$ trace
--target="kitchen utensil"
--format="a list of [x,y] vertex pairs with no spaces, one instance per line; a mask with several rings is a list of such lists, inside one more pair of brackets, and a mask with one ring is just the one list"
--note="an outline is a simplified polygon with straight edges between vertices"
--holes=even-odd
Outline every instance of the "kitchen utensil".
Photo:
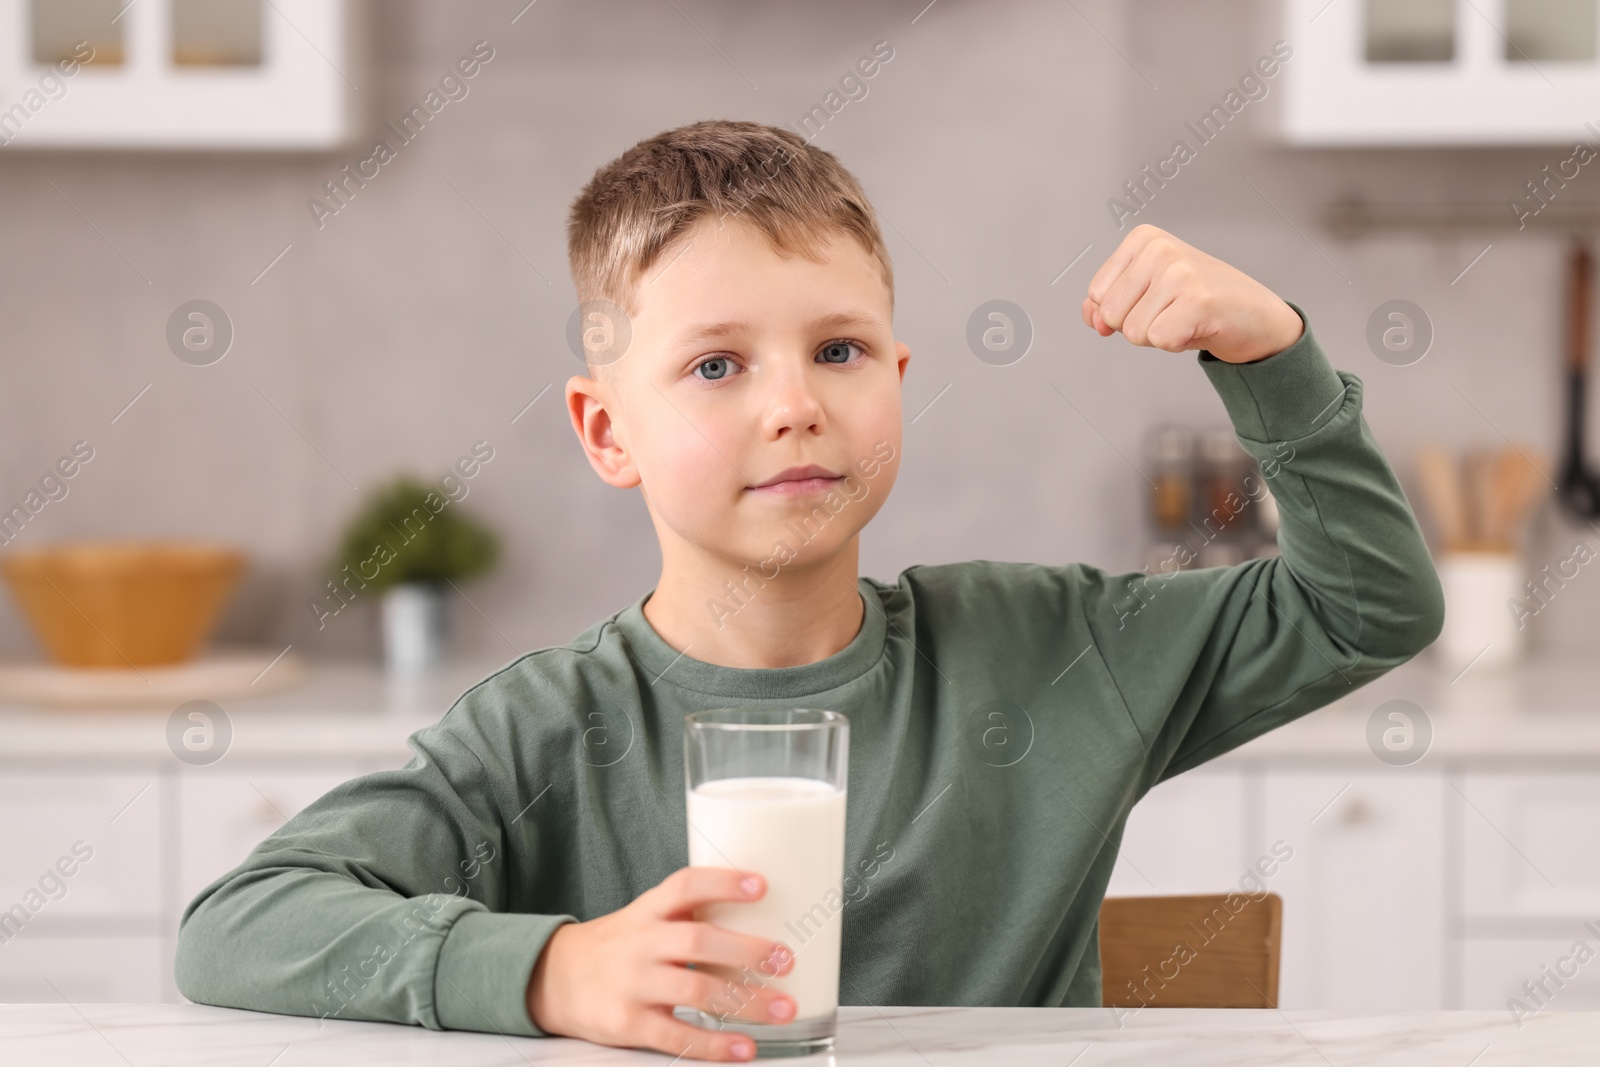
[[1489,520],[1484,539],[1487,548],[1510,550],[1525,519],[1548,486],[1547,461],[1540,451],[1525,443],[1514,447],[1505,447],[1493,455],[1489,476],[1490,496]]
[[176,541],[90,541],[11,551],[0,557],[0,567],[22,612],[52,660],[70,667],[123,668],[173,664],[189,659],[209,635],[234,584],[246,564],[244,553],[226,546]]
[[1439,443],[1426,443],[1416,453],[1417,469],[1427,507],[1437,529],[1440,552],[1472,551],[1483,552],[1514,552],[1526,518],[1550,484],[1546,454],[1524,441],[1493,449],[1477,448],[1468,450],[1463,463]]
[[1564,507],[1579,519],[1600,518],[1600,477],[1587,465],[1584,444],[1587,364],[1590,344],[1589,324],[1592,281],[1592,258],[1587,239],[1575,235],[1569,252],[1566,351],[1567,424],[1566,446],[1558,480],[1558,496]]
[[1483,546],[1489,541],[1491,528],[1495,523],[1495,499],[1492,480],[1495,451],[1487,448],[1469,448],[1463,457],[1462,468],[1467,538],[1472,545]]
[[1419,448],[1416,455],[1416,464],[1424,495],[1435,521],[1443,549],[1447,551],[1463,548],[1469,541],[1464,497],[1459,470],[1453,457],[1443,446],[1435,443],[1428,443]]

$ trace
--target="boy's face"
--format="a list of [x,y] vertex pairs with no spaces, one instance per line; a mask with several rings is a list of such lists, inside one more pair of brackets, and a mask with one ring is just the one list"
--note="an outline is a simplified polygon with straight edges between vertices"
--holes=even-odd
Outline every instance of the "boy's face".
[[[821,248],[822,262],[778,255],[755,227],[736,219],[721,224],[708,217],[667,250],[641,282],[629,347],[599,378],[573,377],[567,384],[568,411],[593,467],[608,484],[625,488],[640,484],[668,563],[693,567],[718,559],[774,577],[778,566],[803,567],[826,560],[852,541],[881,506],[894,482],[901,446],[901,383],[911,352],[891,336],[891,299],[874,258],[854,239],[840,235]],[[816,464],[843,478],[799,493],[756,488],[790,468]]]

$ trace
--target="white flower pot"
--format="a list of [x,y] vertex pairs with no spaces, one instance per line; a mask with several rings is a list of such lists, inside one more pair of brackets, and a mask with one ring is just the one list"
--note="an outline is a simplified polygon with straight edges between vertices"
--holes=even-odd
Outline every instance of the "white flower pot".
[[414,674],[443,664],[448,649],[450,626],[447,594],[449,587],[443,584],[424,582],[406,582],[393,587],[382,595],[382,628],[385,663],[389,671],[399,674]]

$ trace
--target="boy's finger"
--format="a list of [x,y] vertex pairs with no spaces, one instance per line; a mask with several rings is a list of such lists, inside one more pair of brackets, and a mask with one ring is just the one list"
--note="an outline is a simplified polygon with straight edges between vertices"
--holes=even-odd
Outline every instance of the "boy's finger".
[[[684,1023],[673,1017],[669,1008],[655,1009],[647,1009],[641,1028],[640,1038],[643,1045],[671,1056],[707,1060],[730,1061],[748,1060],[754,1055],[754,1041],[740,1033],[712,1031]],[[742,1054],[737,1050],[742,1049],[749,1050]]]
[[1175,298],[1145,327],[1150,346],[1173,352],[1193,350],[1202,347],[1202,338],[1196,335],[1197,323],[1195,310],[1180,298]]
[[1087,296],[1098,304],[1104,304],[1105,293],[1144,247],[1151,240],[1161,232],[1151,225],[1141,225],[1134,228],[1096,271],[1088,285]]
[[1151,283],[1151,275],[1147,267],[1138,260],[1134,260],[1114,280],[1099,300],[1098,314],[1101,321],[1114,330],[1123,330],[1128,314],[1144,295]]
[[1082,302],[1081,313],[1084,322],[1102,336],[1107,335],[1107,331],[1102,328],[1104,323],[1098,322],[1095,315],[1099,306],[1090,298],[1086,296]]
[[1144,344],[1144,327],[1170,303],[1184,279],[1193,276],[1193,269],[1184,268],[1185,246],[1174,237],[1152,228],[1148,238],[1132,260],[1110,286],[1100,303],[1102,319],[1124,333],[1132,343]]
[[765,880],[759,874],[730,868],[684,867],[675,872],[640,898],[650,897],[650,912],[660,918],[686,917],[699,904],[723,901],[747,901],[759,899],[765,888]]
[[[690,970],[674,965],[662,965],[647,969],[638,992],[647,1005],[682,1005],[695,1008],[717,1020],[726,1021],[730,1019],[767,1024],[783,1024],[792,1020],[795,1004],[789,995],[758,980],[729,979],[705,970]],[[781,1000],[789,1010],[781,1015],[771,1014],[772,1005]]]
[[660,923],[656,950],[661,960],[676,963],[712,964],[736,968],[749,967],[752,973],[763,978],[774,977],[786,973],[793,963],[793,953],[788,947],[764,938],[735,932],[709,922],[691,921],[676,921]]
[[1098,316],[1099,306],[1086,296],[1083,307],[1083,314],[1085,322],[1101,336],[1109,336],[1116,331],[1104,323]]
[[1123,335],[1129,342],[1137,345],[1161,347],[1149,338],[1149,329],[1152,323],[1170,308],[1180,295],[1172,285],[1157,283],[1148,287],[1123,318],[1120,328]]

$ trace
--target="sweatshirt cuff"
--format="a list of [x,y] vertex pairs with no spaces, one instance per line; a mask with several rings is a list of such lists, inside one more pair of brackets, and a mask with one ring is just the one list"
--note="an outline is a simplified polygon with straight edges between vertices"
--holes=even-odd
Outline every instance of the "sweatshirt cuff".
[[564,922],[577,920],[574,916],[492,912],[474,909],[461,915],[451,927],[441,947],[436,964],[434,998],[436,1017],[441,1028],[537,1037],[548,1035],[534,1024],[527,1010],[527,989],[535,963],[555,929]]
[[1303,322],[1301,338],[1284,350],[1254,362],[1238,364],[1224,361],[1202,349],[1196,358],[1219,395],[1240,438],[1261,441],[1287,441],[1306,437],[1335,415],[1348,385],[1328,361],[1315,339],[1304,311],[1296,304],[1287,301]]

